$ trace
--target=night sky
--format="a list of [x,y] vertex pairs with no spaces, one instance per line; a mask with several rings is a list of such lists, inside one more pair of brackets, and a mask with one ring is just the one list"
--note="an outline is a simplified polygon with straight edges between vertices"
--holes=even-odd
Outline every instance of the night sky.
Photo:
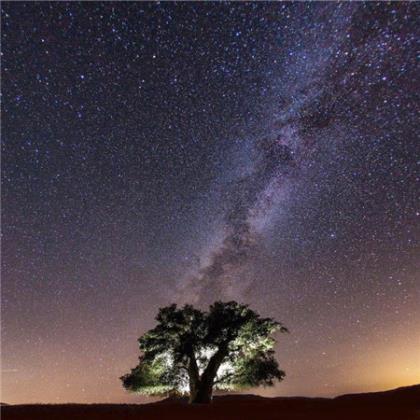
[[288,377],[273,389],[250,390],[265,395],[332,395],[355,391],[379,390],[420,382],[419,174],[418,107],[419,74],[416,61],[420,3],[48,3],[2,2],[2,401],[10,403],[45,402],[133,402],[145,399],[125,392],[118,378],[138,362],[137,338],[153,325],[158,307],[174,302],[205,306],[216,299],[240,301],[284,323],[292,333],[280,336],[276,356]]

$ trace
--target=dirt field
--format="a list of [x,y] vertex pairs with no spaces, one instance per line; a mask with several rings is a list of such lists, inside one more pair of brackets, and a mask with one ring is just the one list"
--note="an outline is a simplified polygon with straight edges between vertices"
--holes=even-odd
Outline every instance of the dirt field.
[[272,420],[276,419],[283,420],[312,419],[321,420],[362,420],[366,419],[397,420],[420,420],[420,385],[419,385],[384,392],[361,394],[345,395],[332,399],[293,397],[266,398],[250,395],[231,395],[216,397],[211,405],[205,406],[192,406],[178,400],[164,400],[157,403],[138,405],[106,404],[29,405],[3,406],[1,410],[3,420],[133,420],[163,420],[168,419],[197,420]]

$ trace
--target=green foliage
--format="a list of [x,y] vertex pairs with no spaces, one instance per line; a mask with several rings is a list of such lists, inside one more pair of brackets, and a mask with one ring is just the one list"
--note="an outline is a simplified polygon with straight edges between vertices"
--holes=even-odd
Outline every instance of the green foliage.
[[125,388],[131,391],[139,391],[143,394],[148,395],[162,395],[174,391],[174,379],[170,364],[167,363],[167,358],[163,355],[158,355],[152,360],[145,360],[144,357],[140,357],[140,364],[130,371],[132,372],[124,376],[121,379]]
[[258,351],[250,357],[238,358],[235,368],[235,374],[231,379],[235,389],[254,387],[262,385],[266,386],[270,386],[274,385],[274,380],[279,380],[280,381],[284,378],[285,374],[284,372],[278,369],[278,364],[273,355],[273,351],[266,352],[266,353]]
[[171,393],[187,394],[195,392],[205,385],[210,389],[232,390],[260,386],[272,386],[275,380],[282,380],[286,374],[278,368],[273,349],[275,342],[271,335],[277,331],[288,332],[284,326],[270,318],[262,318],[247,306],[232,302],[215,302],[207,312],[202,312],[189,305],[179,308],[173,305],[160,309],[156,319],[158,323],[156,327],[144,334],[138,341],[142,354],[139,365],[128,374],[122,377],[123,386],[127,389],[149,395],[159,395]]

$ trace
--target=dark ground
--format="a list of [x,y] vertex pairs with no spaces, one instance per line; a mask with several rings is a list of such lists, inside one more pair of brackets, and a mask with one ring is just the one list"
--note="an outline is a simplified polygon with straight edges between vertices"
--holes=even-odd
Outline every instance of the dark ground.
[[252,395],[231,395],[216,397],[210,406],[191,406],[180,400],[165,400],[155,403],[140,405],[108,404],[97,404],[29,405],[1,406],[2,420],[132,420],[154,420],[175,419],[190,420],[194,419],[231,420],[267,420],[276,419],[287,420],[291,419],[332,420],[362,420],[366,419],[397,420],[409,420],[420,419],[420,385],[417,385],[383,392],[345,395],[333,399],[294,397],[265,398]]

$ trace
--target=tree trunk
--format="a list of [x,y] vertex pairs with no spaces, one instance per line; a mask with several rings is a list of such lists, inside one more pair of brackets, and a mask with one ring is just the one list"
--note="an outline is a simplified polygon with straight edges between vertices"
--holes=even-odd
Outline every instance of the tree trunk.
[[192,403],[196,397],[198,390],[198,388],[200,383],[199,372],[196,359],[194,354],[192,350],[191,350],[190,354],[190,358],[188,367],[189,381],[190,394],[189,399],[189,403]]
[[195,402],[196,397],[197,395],[197,389],[195,388],[190,387],[189,402],[190,404]]
[[209,362],[205,370],[198,381],[194,381],[193,392],[190,392],[190,403],[203,404],[207,404],[211,402],[212,398],[213,387],[217,372],[223,360],[227,353],[227,345],[222,345],[219,349],[212,357]]
[[190,403],[197,404],[207,404],[211,402],[212,398],[212,392],[213,382],[212,380],[209,384],[208,380],[203,382],[200,382],[194,391],[195,392],[191,392],[190,397]]

